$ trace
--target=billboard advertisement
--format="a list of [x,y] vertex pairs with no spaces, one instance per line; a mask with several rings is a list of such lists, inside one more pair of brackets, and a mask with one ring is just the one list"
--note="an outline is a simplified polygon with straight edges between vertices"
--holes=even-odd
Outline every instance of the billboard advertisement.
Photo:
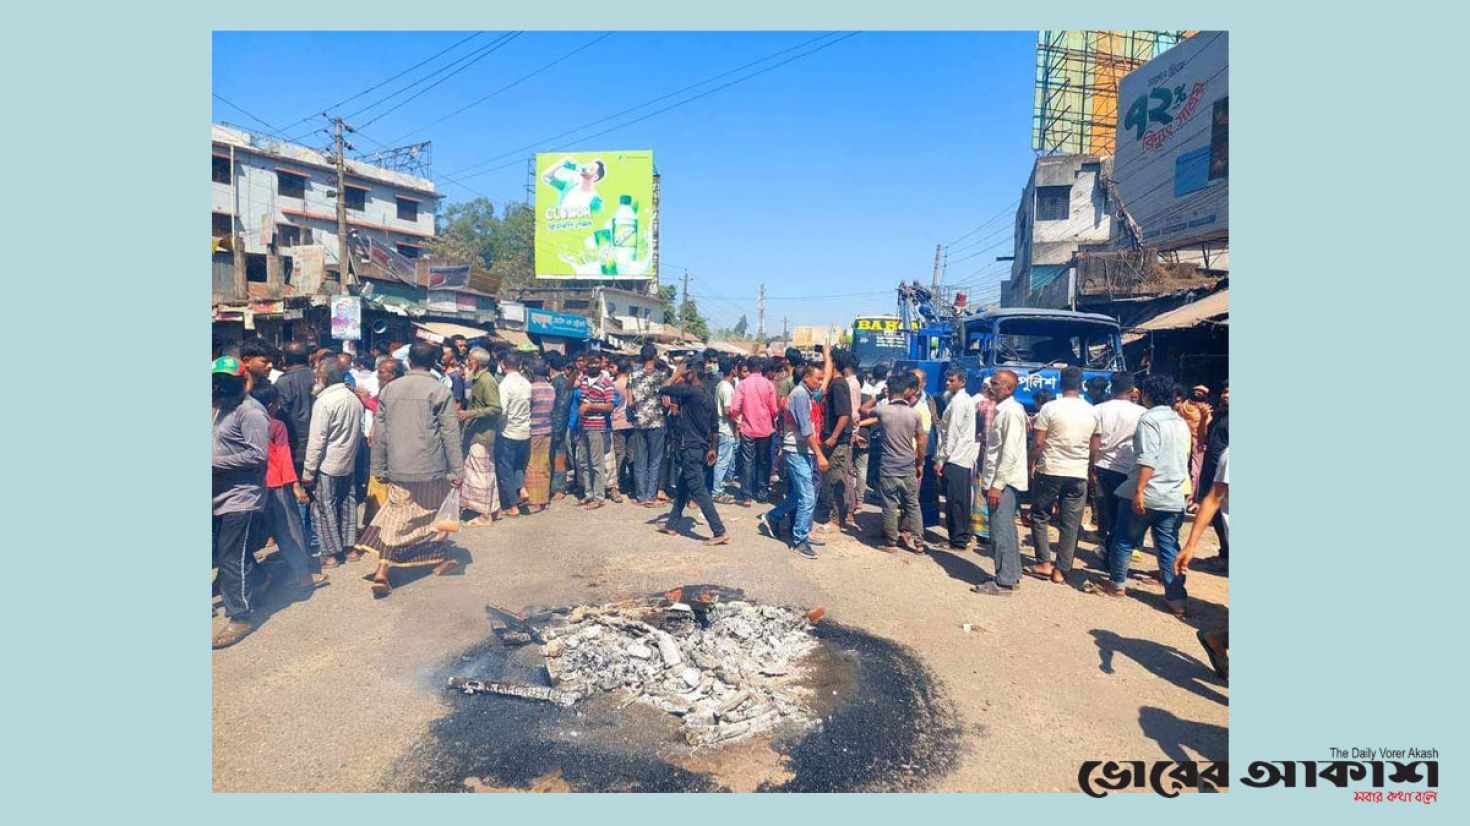
[[1124,77],[1119,89],[1119,118],[1113,174],[1121,200],[1141,230],[1143,245],[1169,249],[1228,237],[1228,34],[1224,32],[1200,32]]
[[1038,33],[1032,133],[1033,149],[1041,153],[1113,155],[1117,128],[1119,83],[1122,77],[1186,38],[1188,31],[1090,30],[1086,31],[1042,31]]
[[610,151],[602,152],[546,153],[536,155],[535,269],[539,278],[647,279],[656,276],[655,262],[653,157],[651,151]]

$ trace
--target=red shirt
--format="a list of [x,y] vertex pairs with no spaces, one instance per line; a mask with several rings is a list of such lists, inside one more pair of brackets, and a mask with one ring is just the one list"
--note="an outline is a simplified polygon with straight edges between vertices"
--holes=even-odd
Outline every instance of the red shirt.
[[299,481],[294,469],[289,438],[285,424],[280,419],[270,418],[268,431],[269,437],[266,482],[267,488],[278,488],[293,484]]

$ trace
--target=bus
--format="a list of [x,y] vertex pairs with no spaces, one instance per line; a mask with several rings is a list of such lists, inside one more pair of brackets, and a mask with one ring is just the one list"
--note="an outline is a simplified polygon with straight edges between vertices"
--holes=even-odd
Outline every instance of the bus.
[[858,359],[860,368],[869,368],[881,364],[890,364],[905,359],[909,354],[909,333],[902,329],[901,319],[896,316],[865,316],[855,319],[852,329],[852,343],[851,350]]

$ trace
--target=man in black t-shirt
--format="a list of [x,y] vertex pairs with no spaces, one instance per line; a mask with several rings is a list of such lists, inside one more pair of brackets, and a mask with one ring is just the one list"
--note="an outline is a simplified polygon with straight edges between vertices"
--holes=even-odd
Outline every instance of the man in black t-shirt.
[[851,483],[851,430],[854,424],[854,405],[849,384],[844,377],[852,355],[844,349],[828,349],[825,354],[825,371],[821,402],[822,410],[820,439],[830,467],[822,474],[815,514],[816,527],[820,531],[832,531],[850,520],[848,487]]
[[692,497],[708,522],[714,536],[703,543],[709,545],[728,545],[729,537],[712,500],[705,476],[706,467],[713,465],[717,456],[718,428],[714,396],[710,393],[698,362],[689,364],[675,374],[669,383],[660,388],[659,393],[678,406],[678,415],[673,420],[669,446],[673,453],[677,483],[671,511],[664,525],[658,529],[661,533],[676,534],[686,504]]

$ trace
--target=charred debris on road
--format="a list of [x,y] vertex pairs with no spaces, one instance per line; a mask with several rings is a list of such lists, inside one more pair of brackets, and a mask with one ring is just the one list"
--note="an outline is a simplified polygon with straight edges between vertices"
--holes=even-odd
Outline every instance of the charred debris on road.
[[652,597],[595,606],[532,610],[522,614],[488,605],[495,634],[505,646],[540,645],[550,686],[490,681],[458,676],[449,678],[448,689],[469,694],[494,694],[544,701],[567,708],[598,692],[625,691],[629,701],[648,704],[680,718],[684,741],[697,746],[724,744],[785,724],[795,731],[818,724],[805,702],[811,691],[798,683],[803,660],[819,643],[810,629],[826,615],[823,607],[805,611],[751,603],[739,589],[694,584]]

